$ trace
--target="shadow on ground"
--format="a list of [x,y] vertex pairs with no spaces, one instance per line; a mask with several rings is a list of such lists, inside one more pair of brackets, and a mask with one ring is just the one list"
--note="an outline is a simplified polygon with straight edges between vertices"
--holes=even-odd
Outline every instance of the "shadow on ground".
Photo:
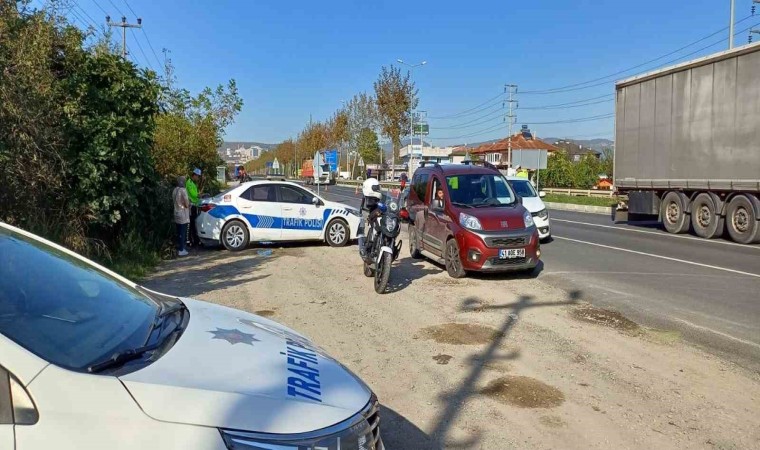
[[397,412],[385,406],[380,405],[381,430],[381,434],[386,448],[396,450],[425,450],[437,448],[433,440],[425,433],[415,425]]
[[392,267],[389,282],[386,291],[388,293],[398,292],[410,286],[413,281],[421,279],[428,275],[440,273],[440,269],[427,265],[421,260],[416,260],[409,257],[399,259]]
[[500,304],[487,304],[476,297],[468,297],[463,300],[460,308],[461,312],[480,311],[504,311],[504,319],[491,341],[482,352],[472,355],[468,361],[470,365],[469,371],[459,386],[441,396],[442,407],[430,435],[432,440],[435,444],[435,448],[476,448],[483,437],[478,430],[470,437],[465,440],[455,440],[448,438],[451,429],[466,402],[479,393],[479,386],[483,380],[483,373],[489,365],[499,361],[517,359],[520,352],[514,351],[506,355],[499,353],[500,347],[507,342],[510,333],[519,319],[521,313],[531,308],[546,307],[557,307],[577,304],[582,296],[582,291],[573,291],[568,293],[567,300],[552,302],[536,302],[533,296],[522,296],[515,302]]

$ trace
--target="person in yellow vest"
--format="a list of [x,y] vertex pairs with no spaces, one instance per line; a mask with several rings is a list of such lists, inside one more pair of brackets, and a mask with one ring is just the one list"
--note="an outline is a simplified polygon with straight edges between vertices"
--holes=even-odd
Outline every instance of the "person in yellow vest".
[[191,246],[198,247],[200,243],[196,228],[196,218],[198,218],[200,202],[198,184],[200,181],[202,173],[199,168],[195,168],[192,173],[190,178],[186,182],[186,187],[187,195],[191,205],[190,213],[189,240]]
[[528,179],[529,177],[528,170],[523,168],[519,165],[517,167],[516,173],[516,177]]

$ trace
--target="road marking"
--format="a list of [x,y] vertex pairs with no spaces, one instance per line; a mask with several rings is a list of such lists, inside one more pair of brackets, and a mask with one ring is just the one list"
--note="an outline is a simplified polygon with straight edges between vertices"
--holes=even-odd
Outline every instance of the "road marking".
[[754,245],[747,245],[724,241],[699,238],[695,237],[674,234],[652,231],[634,229],[623,227],[590,223],[563,219],[551,218],[550,220],[552,221],[568,223],[612,229],[647,234],[651,234],[659,236],[677,238],[723,245],[736,246],[743,248],[747,248],[751,249],[760,250],[760,246]]
[[707,327],[701,326],[685,320],[677,318],[674,318],[673,320],[684,324],[688,326],[710,332],[732,340],[748,345],[758,348],[760,348],[760,344],[750,341],[735,337],[726,333],[720,332]]
[[751,273],[723,267],[711,265],[665,256],[618,247],[611,246],[592,242],[568,238],[554,235],[554,238],[603,248],[641,255],[671,261],[680,262],[686,264],[723,271],[757,278],[760,278],[760,274]]
[[650,276],[672,276],[689,277],[712,278],[719,278],[723,279],[728,278],[740,278],[742,277],[723,275],[708,275],[698,274],[676,273],[648,272],[634,272],[612,271],[542,271],[539,276],[558,275],[615,275]]

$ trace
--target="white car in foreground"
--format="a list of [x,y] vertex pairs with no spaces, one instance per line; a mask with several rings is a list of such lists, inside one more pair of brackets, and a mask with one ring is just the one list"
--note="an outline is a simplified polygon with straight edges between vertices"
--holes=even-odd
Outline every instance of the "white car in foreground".
[[294,183],[278,181],[261,181],[244,183],[202,203],[196,225],[199,237],[204,244],[213,245],[223,244],[230,251],[244,250],[252,242],[322,240],[335,247],[346,245],[352,239],[357,237],[360,220],[359,210],[340,203],[328,201]]
[[538,231],[540,240],[548,240],[551,236],[550,220],[548,211],[542,199],[546,195],[543,191],[537,192],[532,183],[527,178],[513,177],[507,177],[508,182],[513,189],[522,199],[522,204],[531,214]]
[[300,334],[270,320],[230,308],[151,292],[61,247],[0,222],[0,449],[37,450],[141,449],[224,450],[382,449],[377,400],[369,388],[356,376]]

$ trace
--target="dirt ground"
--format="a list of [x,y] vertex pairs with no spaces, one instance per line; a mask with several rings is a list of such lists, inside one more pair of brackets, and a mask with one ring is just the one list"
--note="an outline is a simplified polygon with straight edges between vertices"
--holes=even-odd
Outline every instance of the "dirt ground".
[[615,312],[597,309],[585,302],[583,291],[563,292],[533,277],[477,276],[460,280],[450,279],[442,268],[428,261],[409,259],[406,247],[392,269],[390,294],[376,295],[370,278],[364,277],[355,245],[338,249],[317,245],[276,247],[254,248],[235,254],[222,250],[199,251],[186,258],[167,262],[144,284],[159,291],[215,302],[269,317],[308,335],[367,382],[382,401],[381,426],[387,449],[479,448],[484,449],[533,448],[547,449],[626,448],[675,448],[734,449],[760,448],[760,374],[709,355],[682,342],[676,331],[646,329]]

